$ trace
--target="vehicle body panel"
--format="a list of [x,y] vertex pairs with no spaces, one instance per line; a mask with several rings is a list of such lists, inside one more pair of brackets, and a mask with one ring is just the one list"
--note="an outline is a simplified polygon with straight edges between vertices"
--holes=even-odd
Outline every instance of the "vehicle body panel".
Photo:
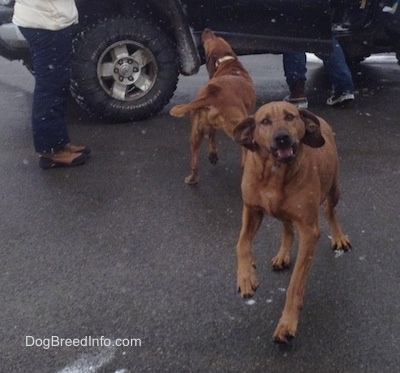
[[267,1],[261,0],[205,0],[200,3],[196,0],[183,1],[189,25],[197,39],[204,28],[208,27],[228,40],[238,54],[274,52],[282,52],[288,50],[295,50],[315,52],[325,52],[331,50],[331,42],[330,9],[328,0],[271,0]]

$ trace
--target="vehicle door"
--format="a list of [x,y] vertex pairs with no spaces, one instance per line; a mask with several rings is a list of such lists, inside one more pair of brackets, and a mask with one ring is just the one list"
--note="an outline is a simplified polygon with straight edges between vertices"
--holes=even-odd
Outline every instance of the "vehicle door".
[[201,0],[183,0],[190,25],[195,35],[199,35],[204,28],[208,27],[228,40],[236,51],[240,54],[263,52],[280,52],[290,50],[317,52],[328,52],[331,48],[331,17],[329,0]]

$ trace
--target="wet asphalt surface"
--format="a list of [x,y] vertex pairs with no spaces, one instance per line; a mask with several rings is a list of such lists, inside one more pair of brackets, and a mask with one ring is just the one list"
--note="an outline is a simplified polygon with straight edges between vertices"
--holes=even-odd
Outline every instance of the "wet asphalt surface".
[[[280,224],[267,217],[253,243],[260,286],[251,305],[236,294],[235,247],[241,225],[240,166],[240,149],[222,133],[218,136],[220,161],[215,167],[209,164],[203,147],[200,169],[200,184],[190,188],[182,182],[189,169],[188,120],[169,117],[168,111],[171,106],[191,99],[207,78],[203,68],[197,76],[181,78],[175,96],[161,113],[143,122],[111,125],[89,117],[71,101],[68,110],[72,140],[89,145],[93,153],[89,163],[76,169],[39,170],[31,139],[30,120],[33,79],[20,63],[0,59],[0,281],[1,285],[0,330],[0,371],[10,373],[57,373],[210,372],[372,372],[396,372],[400,364],[400,271],[397,234],[400,212],[400,68],[394,60],[373,59],[363,64],[353,73],[358,92],[353,108],[335,109],[324,106],[330,87],[321,63],[309,62],[308,83],[310,110],[326,119],[335,130],[340,158],[341,200],[337,209],[342,227],[351,240],[353,251],[339,256],[329,248],[329,232],[323,216],[317,253],[308,283],[297,336],[289,347],[275,345],[271,339],[282,309],[291,271],[274,273],[268,264],[279,246]],[[241,58],[257,85],[258,104],[280,99],[287,93],[279,56],[265,55]],[[120,339],[135,339],[137,347],[83,346],[89,337],[112,344]],[[81,340],[76,346],[44,346],[47,338]]]

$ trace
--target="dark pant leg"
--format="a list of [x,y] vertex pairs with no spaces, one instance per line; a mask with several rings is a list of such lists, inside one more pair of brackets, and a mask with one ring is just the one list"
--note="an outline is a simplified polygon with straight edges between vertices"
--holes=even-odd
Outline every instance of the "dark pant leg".
[[292,91],[295,85],[300,81],[305,82],[306,80],[306,74],[307,70],[306,65],[306,54],[303,52],[287,52],[283,54],[283,65],[285,77],[290,90]]
[[323,61],[325,67],[327,71],[331,82],[333,87],[334,94],[339,95],[347,93],[353,93],[355,89],[353,81],[351,72],[346,62],[345,56],[343,51],[339,43],[336,39],[333,39],[333,51],[331,55],[318,55]]
[[22,33],[29,43],[33,61],[35,80],[35,87],[33,100],[32,121],[33,138],[35,150],[40,153],[57,151],[70,141],[64,116],[67,96],[69,91],[72,44],[72,27],[57,31],[37,29],[25,28],[20,27]]

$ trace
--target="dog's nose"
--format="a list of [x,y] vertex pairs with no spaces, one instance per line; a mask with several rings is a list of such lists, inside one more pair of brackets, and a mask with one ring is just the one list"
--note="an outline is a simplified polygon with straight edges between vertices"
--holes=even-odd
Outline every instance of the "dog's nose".
[[279,147],[285,147],[290,145],[291,144],[290,137],[288,133],[283,131],[279,131],[274,137],[275,142],[278,148]]

